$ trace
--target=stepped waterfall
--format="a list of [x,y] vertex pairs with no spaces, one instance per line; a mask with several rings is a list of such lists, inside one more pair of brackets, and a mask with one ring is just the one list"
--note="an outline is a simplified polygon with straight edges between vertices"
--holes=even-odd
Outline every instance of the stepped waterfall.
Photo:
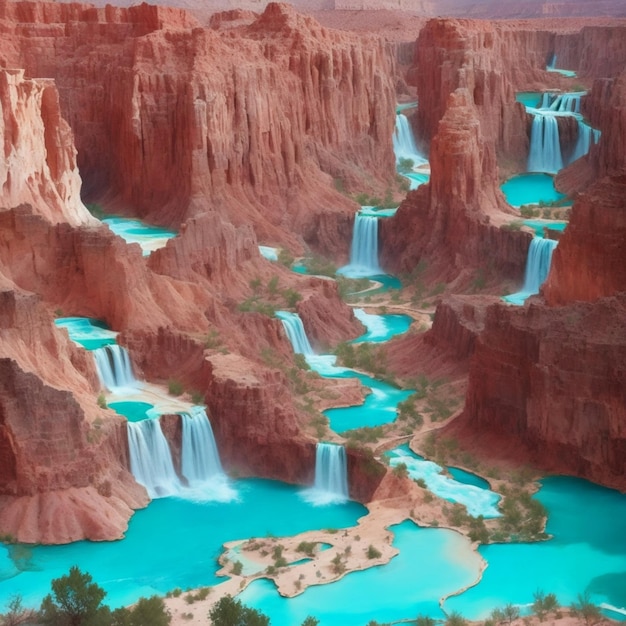
[[190,413],[181,415],[182,424],[181,479],[175,470],[169,445],[162,431],[159,419],[148,419],[133,423],[127,422],[131,471],[136,480],[146,488],[151,498],[175,496],[198,500],[226,502],[236,498],[236,493],[223,471],[210,422],[203,407],[195,407]]
[[312,488],[306,490],[304,494],[306,500],[316,505],[334,504],[347,501],[349,497],[347,471],[347,455],[344,446],[336,444],[318,442],[316,449],[315,482]]
[[111,391],[117,388],[132,387],[137,386],[138,382],[134,377],[128,351],[123,347],[116,344],[113,344],[93,350],[94,357],[99,378],[102,385]]
[[400,159],[411,159],[415,166],[426,163],[427,159],[420,153],[416,145],[411,127],[408,118],[402,113],[396,114],[396,122],[393,137],[393,148],[396,159],[396,163],[400,163]]
[[200,408],[195,413],[182,415],[182,474],[187,480],[190,486],[201,484],[216,476],[224,475],[210,422],[204,409]]
[[180,494],[183,486],[174,468],[170,449],[158,419],[147,419],[135,423],[131,422],[127,423],[131,471],[137,482],[143,485],[152,499]]
[[556,174],[564,165],[560,147],[558,123],[555,115],[538,112],[534,114],[531,130],[530,146],[527,170],[530,172],[542,172]]
[[339,269],[338,273],[354,278],[365,277],[384,274],[379,264],[378,257],[378,217],[363,215],[356,213],[351,247],[349,264]]
[[285,311],[276,311],[276,317],[280,319],[284,329],[295,353],[303,354],[305,356],[312,356],[315,354],[311,346],[307,336],[301,319],[298,314]]
[[538,293],[541,286],[547,278],[551,264],[552,254],[558,243],[557,241],[540,237],[534,237],[530,245],[527,258],[524,284],[521,291],[504,297],[505,301],[515,304],[521,305],[530,296]]

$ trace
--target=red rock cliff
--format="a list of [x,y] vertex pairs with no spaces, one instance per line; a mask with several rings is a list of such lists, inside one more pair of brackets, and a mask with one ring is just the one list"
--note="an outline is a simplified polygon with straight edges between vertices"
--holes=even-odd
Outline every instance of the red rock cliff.
[[89,197],[105,199],[151,220],[175,225],[210,208],[217,209],[235,223],[252,222],[261,240],[299,246],[290,231],[314,232],[320,213],[352,213],[354,205],[333,188],[332,178],[343,180],[346,185],[370,178],[388,182],[395,172],[391,143],[395,99],[392,76],[392,58],[381,40],[327,30],[283,5],[271,4],[252,26],[223,32],[193,27],[193,21],[180,11],[166,11],[143,5],[129,9],[94,9],[75,4],[70,9],[38,4],[37,10],[18,4],[3,4],[4,26],[12,47],[7,47],[7,62],[26,67],[28,74],[54,76],[60,91],[62,107],[76,136],[81,171]]

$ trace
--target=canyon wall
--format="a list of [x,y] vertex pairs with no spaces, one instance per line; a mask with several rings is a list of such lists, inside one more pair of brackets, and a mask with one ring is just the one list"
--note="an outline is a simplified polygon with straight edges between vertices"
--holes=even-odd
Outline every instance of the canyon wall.
[[287,6],[272,3],[253,24],[223,32],[201,28],[182,11],[143,5],[126,9],[95,9],[79,5],[37,5],[40,9],[5,2],[1,12],[8,45],[3,63],[26,68],[28,75],[54,77],[60,93],[62,110],[75,134],[86,197],[162,224],[179,226],[185,219],[209,211],[217,211],[235,224],[252,223],[259,238],[267,242],[282,242],[296,250],[302,245],[297,233],[314,231],[322,213],[351,214],[356,205],[334,189],[333,179],[351,189],[371,179],[387,185],[394,175],[394,160],[389,139],[393,130],[393,57],[381,40],[326,29]]
[[596,82],[590,99],[595,103],[594,116],[602,125],[602,137],[589,154],[560,175],[566,181],[585,167],[587,179],[596,181],[576,195],[570,221],[554,253],[552,267],[540,295],[521,308],[495,304],[487,310],[484,328],[477,341],[470,365],[469,385],[464,413],[449,429],[467,446],[501,459],[530,462],[547,471],[575,474],[621,489],[626,488],[624,460],[624,362],[626,347],[626,273],[622,264],[626,256],[626,160],[623,150],[626,128],[626,83],[623,72],[619,77]]
[[394,272],[410,272],[421,259],[427,264],[429,275],[447,283],[458,278],[468,283],[478,267],[512,278],[517,278],[523,274],[530,234],[501,228],[512,213],[499,190],[494,145],[485,140],[472,95],[466,88],[459,88],[448,98],[448,107],[433,141],[430,154],[431,174],[430,183],[410,192],[394,217],[381,223],[381,263]]

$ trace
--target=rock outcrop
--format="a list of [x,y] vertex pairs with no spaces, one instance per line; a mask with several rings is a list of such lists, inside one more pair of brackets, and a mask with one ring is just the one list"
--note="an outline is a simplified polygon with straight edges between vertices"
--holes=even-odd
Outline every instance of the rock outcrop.
[[463,274],[466,283],[477,267],[486,268],[496,266],[501,275],[513,278],[522,276],[530,237],[527,233],[505,229],[498,227],[509,219],[507,206],[498,185],[494,146],[483,137],[476,107],[471,94],[466,88],[459,88],[449,97],[447,109],[431,148],[431,182],[408,194],[394,217],[381,223],[382,264],[396,272],[412,270],[422,258],[427,263],[429,274],[448,283]]
[[97,388],[94,367],[84,351],[72,345],[63,331],[55,330],[51,318],[36,296],[21,291],[0,275],[0,458],[0,529],[21,542],[64,543],[86,538],[94,540],[122,538],[133,509],[143,506],[148,502],[144,489],[138,486],[128,471],[127,447],[123,420],[111,412],[100,409],[96,403]]
[[0,182],[2,190],[1,207],[13,207],[23,203],[37,203],[43,216],[52,223],[67,222],[75,225],[96,223],[80,200],[80,179],[75,159],[76,155],[71,130],[61,116],[57,91],[52,80],[42,80],[25,79],[23,70],[0,70],[0,134],[3,138],[3,159],[0,165]]
[[626,333],[623,322],[626,311],[626,297],[622,294],[592,303],[581,303],[558,307],[531,304],[524,308],[495,305],[488,309],[483,333],[479,337],[470,368],[469,387],[463,417],[450,427],[467,446],[485,452],[491,457],[534,463],[546,471],[579,475],[621,489],[626,488],[623,383],[623,366],[626,356]]

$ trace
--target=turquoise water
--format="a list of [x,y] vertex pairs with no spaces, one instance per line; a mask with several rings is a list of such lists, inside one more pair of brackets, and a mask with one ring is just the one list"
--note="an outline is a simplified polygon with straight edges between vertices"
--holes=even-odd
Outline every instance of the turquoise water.
[[402,283],[398,278],[392,275],[382,274],[370,276],[367,278],[382,284],[378,287],[367,291],[367,293],[359,292],[365,296],[370,296],[385,293],[393,288],[398,290],[402,288]]
[[36,606],[49,591],[51,580],[67,573],[70,567],[75,564],[92,575],[95,581],[107,591],[106,602],[115,607],[135,602],[139,597],[165,593],[177,587],[184,589],[216,584],[222,580],[214,574],[219,568],[216,561],[224,542],[256,536],[286,536],[313,529],[351,527],[366,511],[362,505],[352,502],[340,505],[317,507],[307,504],[299,493],[304,490],[280,482],[258,479],[244,479],[234,483],[240,499],[230,503],[199,503],[173,498],[155,499],[146,509],[137,511],[131,520],[124,540],[115,542],[79,542],[62,546],[29,546],[17,545],[7,547],[20,574],[12,576],[11,564],[0,556],[0,570],[5,576],[0,582],[0,606],[4,606],[13,594],[22,594],[26,605]]
[[108,407],[127,418],[128,421],[133,422],[137,422],[151,417],[147,412],[154,408],[154,405],[148,403],[137,401],[120,401],[118,402],[112,402],[108,403]]
[[397,207],[393,208],[378,208],[371,206],[362,206],[359,214],[367,216],[377,217],[382,218],[393,217],[397,211]]
[[106,217],[101,220],[117,235],[121,237],[128,243],[138,243],[142,249],[143,256],[147,256],[154,250],[166,245],[168,239],[174,238],[177,234],[175,231],[145,224],[139,220],[122,217]]
[[410,190],[416,189],[423,184],[428,183],[430,179],[430,174],[428,173],[410,172],[406,172],[401,174],[410,180]]
[[542,92],[518,92],[515,97],[516,101],[520,102],[526,106],[536,108],[540,105],[542,97]]
[[70,340],[88,350],[94,350],[103,346],[116,343],[116,337],[118,333],[109,329],[105,322],[96,319],[81,317],[66,317],[55,319],[55,325],[61,328],[66,328],[68,332]]
[[[468,514],[477,517],[481,515],[485,518],[493,518],[501,515],[497,507],[500,499],[500,495],[483,486],[478,486],[467,481],[459,481],[444,474],[444,468],[433,462],[425,459],[411,450],[407,443],[385,453],[392,468],[402,463],[406,465],[409,475],[413,479],[423,479],[428,489],[437,496],[448,501],[461,504],[466,507]],[[457,472],[462,471],[455,468]]]
[[408,103],[397,104],[396,107],[396,114],[408,109],[412,108],[416,108],[419,104],[416,102],[410,102]]
[[481,477],[475,474],[453,466],[450,466],[446,468],[454,480],[460,483],[474,486],[486,490],[490,490],[490,485],[488,481]]
[[523,224],[534,230],[537,237],[544,237],[544,229],[557,230],[555,231],[563,232],[567,226],[568,223],[564,221],[538,220],[524,220]]
[[459,611],[466,617],[472,619],[484,619],[494,607],[500,607],[508,603],[524,605],[533,601],[533,592],[539,589],[547,593],[555,593],[561,605],[568,605],[577,600],[577,595],[587,590],[591,593],[591,601],[597,604],[606,603],[616,607],[626,607],[626,496],[583,480],[569,477],[550,477],[541,481],[542,487],[536,496],[546,507],[549,513],[546,532],[554,536],[550,541],[532,544],[506,544],[482,546],[479,551],[489,564],[480,585],[446,602],[445,609]]
[[278,249],[274,247],[259,245],[258,247],[261,255],[268,260],[276,262],[278,259]]
[[407,332],[413,320],[410,316],[399,314],[389,314],[379,315],[369,314],[361,309],[354,309],[355,316],[366,326],[367,332],[351,342],[356,343],[371,342],[376,343],[385,342],[397,335],[403,334]]
[[[438,606],[438,598],[474,582],[478,575],[480,561],[476,554],[471,552],[468,541],[457,533],[449,530],[420,528],[409,520],[391,527],[395,536],[393,545],[401,551],[388,564],[349,574],[333,584],[310,587],[300,595],[287,600],[278,594],[272,582],[265,580],[255,581],[238,596],[241,601],[269,615],[273,624],[288,626],[300,624],[309,614],[320,620],[320,626],[365,626],[371,619],[383,623],[423,614],[442,619],[446,618]],[[367,549],[369,542],[352,543],[352,552]]]
[[518,175],[511,178],[501,185],[501,189],[510,205],[514,207],[520,207],[524,205],[533,205],[541,203],[539,202],[550,203],[564,199],[566,196],[555,189],[553,176],[543,173],[528,173]]

